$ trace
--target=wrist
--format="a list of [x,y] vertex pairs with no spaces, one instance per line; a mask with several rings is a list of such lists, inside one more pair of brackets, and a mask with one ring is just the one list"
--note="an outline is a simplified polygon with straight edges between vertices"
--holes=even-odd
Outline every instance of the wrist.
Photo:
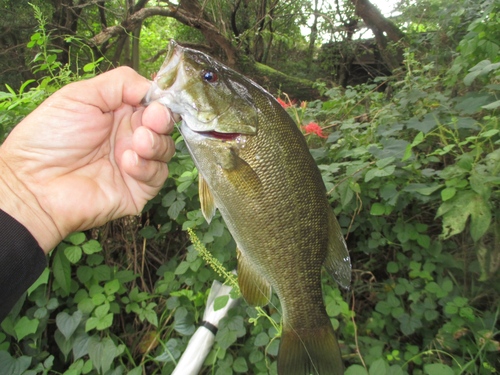
[[37,198],[17,176],[2,156],[0,148],[0,208],[24,226],[31,233],[46,254],[55,247],[63,238],[52,218],[40,205]]

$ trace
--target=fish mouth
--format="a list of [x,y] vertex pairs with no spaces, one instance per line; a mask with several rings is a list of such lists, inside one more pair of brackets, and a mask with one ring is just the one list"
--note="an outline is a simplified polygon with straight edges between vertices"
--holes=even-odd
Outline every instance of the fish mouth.
[[241,133],[223,133],[215,131],[204,131],[202,132],[196,131],[196,133],[209,138],[212,138],[225,141],[232,141],[241,136]]

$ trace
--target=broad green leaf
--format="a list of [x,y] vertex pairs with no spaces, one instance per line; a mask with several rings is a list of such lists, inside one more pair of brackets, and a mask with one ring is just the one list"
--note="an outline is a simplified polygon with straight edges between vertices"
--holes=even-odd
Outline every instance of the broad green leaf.
[[52,263],[54,276],[57,281],[59,285],[66,294],[69,294],[70,290],[71,282],[71,266],[69,261],[59,247],[54,256],[53,265]]
[[56,320],[56,324],[58,328],[67,340],[71,337],[77,328],[81,321],[83,316],[81,311],[76,311],[72,316],[65,312],[61,312],[57,315]]
[[183,274],[189,269],[190,265],[190,263],[185,261],[182,261],[179,265],[174,272],[177,275]]
[[440,363],[437,363],[433,364],[428,364],[424,365],[424,370],[425,374],[432,375],[454,375],[455,373],[452,369],[452,368],[446,365]]
[[138,232],[141,234],[142,238],[143,237],[147,239],[151,239],[155,237],[157,233],[157,229],[152,226],[147,226],[145,227]]
[[371,215],[377,216],[384,215],[385,213],[385,206],[382,204],[377,202],[372,205],[370,212]]
[[82,255],[82,248],[79,246],[69,246],[64,249],[64,253],[67,258],[70,262],[74,264],[78,262],[81,259]]
[[369,375],[386,375],[389,366],[388,365],[384,360],[385,359],[381,358],[373,362],[369,368]]
[[474,241],[479,240],[488,229],[491,221],[491,212],[487,204],[482,197],[473,191],[461,191],[452,199],[443,203],[439,208],[436,217],[443,216],[443,234],[439,237],[446,239],[456,234],[460,233],[464,230],[468,218],[471,216],[471,222],[470,227],[471,235]]
[[399,267],[398,263],[392,261],[387,264],[387,272],[391,273],[395,273],[399,271]]
[[446,201],[454,197],[456,193],[456,188],[452,187],[448,187],[450,188],[446,188],[441,191],[441,196],[443,201]]
[[43,272],[36,281],[32,284],[28,290],[28,297],[35,289],[36,291],[37,287],[43,284],[47,284],[50,273],[50,272],[49,268],[45,268]]
[[484,105],[480,108],[491,110],[498,109],[496,108],[500,107],[500,100],[493,102],[487,105]]
[[111,277],[111,271],[109,266],[105,265],[101,265],[96,267],[93,269],[93,276],[95,280],[100,281],[106,281],[110,279]]
[[175,220],[183,209],[185,207],[186,203],[183,201],[177,200],[171,205],[168,211],[168,216]]
[[27,316],[23,316],[16,324],[14,328],[17,338],[18,341],[22,340],[25,337],[30,334],[32,334],[36,332],[39,324],[39,320],[37,319],[30,320]]
[[216,339],[217,342],[222,349],[226,349],[230,347],[237,339],[237,335],[235,331],[232,331],[226,328],[227,329],[220,330],[217,332]]
[[76,232],[69,235],[69,236],[65,238],[65,241],[70,242],[74,245],[79,245],[83,243],[86,239],[85,234],[82,232]]
[[71,337],[67,339],[64,336],[60,331],[61,330],[56,330],[54,334],[54,338],[60,350],[63,354],[65,358],[67,358],[69,353],[70,353],[73,345],[74,339]]
[[111,295],[117,292],[120,288],[120,283],[118,279],[115,279],[109,282],[104,285],[104,290],[107,295]]
[[91,340],[89,341],[88,348],[90,358],[93,363],[95,368],[99,370],[103,373],[106,373],[110,368],[114,358],[118,355],[118,349],[110,338],[108,337],[103,338],[101,342],[97,336],[92,336]]
[[238,373],[244,373],[248,371],[248,366],[246,361],[244,357],[237,357],[233,364],[233,370]]
[[24,373],[31,365],[32,357],[22,356],[16,359],[11,356],[7,351],[0,351],[0,374],[16,375],[20,375]]
[[220,296],[215,299],[214,301],[214,305],[213,307],[214,311],[217,311],[225,307],[227,304],[229,300],[229,296],[227,295],[223,295],[225,296]]
[[88,346],[91,339],[90,335],[89,337],[85,332],[80,331],[80,332],[76,334],[73,338],[74,338],[74,341],[72,349],[75,360],[79,359],[88,354]]
[[267,333],[263,332],[261,332],[256,336],[254,344],[256,346],[264,346],[268,344],[269,342],[269,337]]
[[96,240],[91,239],[89,241],[82,245],[83,251],[87,254],[93,254],[101,251],[103,249],[102,248],[99,242]]
[[77,276],[80,282],[84,284],[85,283],[89,281],[93,276],[93,270],[91,267],[87,266],[79,266],[77,269]]
[[363,366],[359,365],[352,365],[345,371],[345,375],[369,375],[365,368]]
[[177,197],[177,194],[175,190],[170,190],[162,199],[162,206],[165,207],[169,207],[173,204]]
[[[143,373],[142,366],[138,366],[140,367],[136,367],[127,373],[127,375],[142,375]],[[155,360],[157,360],[156,357]]]

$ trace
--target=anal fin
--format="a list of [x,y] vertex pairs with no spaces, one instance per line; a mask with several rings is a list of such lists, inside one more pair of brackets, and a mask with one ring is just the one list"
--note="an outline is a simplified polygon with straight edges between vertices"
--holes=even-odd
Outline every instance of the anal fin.
[[328,232],[329,238],[327,255],[324,264],[325,267],[331,276],[344,288],[349,289],[351,281],[351,263],[349,253],[339,224],[332,209],[329,215]]
[[199,176],[199,194],[201,206],[202,213],[208,223],[210,224],[211,220],[215,214],[217,208],[212,194],[210,190],[206,181],[200,173]]
[[242,295],[246,302],[253,306],[264,306],[269,303],[271,296],[271,286],[267,280],[256,271],[246,255],[237,248],[238,268],[237,267],[238,275],[238,281]]

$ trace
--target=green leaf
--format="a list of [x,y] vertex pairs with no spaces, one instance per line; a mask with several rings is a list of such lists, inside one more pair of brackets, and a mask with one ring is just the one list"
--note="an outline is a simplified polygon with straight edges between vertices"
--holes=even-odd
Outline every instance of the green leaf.
[[[142,375],[143,373],[142,366],[138,366],[140,367],[136,367],[130,371],[129,371],[127,375]],[[157,360],[156,357],[155,360]]]
[[385,359],[381,358],[372,363],[369,369],[369,375],[386,375],[389,366],[388,365],[384,360]]
[[446,201],[454,197],[456,193],[456,188],[452,187],[448,188],[446,188],[441,191],[441,196],[443,201]]
[[85,243],[82,247],[84,252],[89,255],[92,254],[99,252],[103,249],[102,248],[100,244],[97,240],[93,240],[93,239]]
[[120,288],[120,283],[118,279],[115,279],[109,282],[104,285],[104,290],[107,295],[111,295],[117,292]]
[[437,363],[433,364],[428,364],[424,365],[424,372],[429,375],[453,375],[455,374],[451,367],[448,366],[440,363]]
[[77,269],[77,276],[81,283],[84,284],[88,282],[93,276],[93,270],[91,267],[87,266],[79,266]]
[[215,299],[214,302],[214,311],[216,311],[220,310],[226,306],[229,300],[229,296],[227,295],[223,295],[225,296],[220,296]]
[[69,246],[64,249],[64,253],[67,258],[70,262],[74,264],[78,262],[81,259],[82,255],[82,250],[80,246]]
[[360,365],[358,365],[354,364],[356,365],[352,365],[345,371],[345,375],[368,375],[368,373],[364,367]]
[[467,220],[471,215],[471,222],[470,229],[472,238],[475,242],[481,238],[488,229],[491,221],[491,212],[488,205],[480,195],[472,191],[461,191],[452,199],[443,203],[438,209],[436,217],[443,216],[443,233],[439,238],[446,239],[465,230]]
[[182,274],[183,274],[189,269],[190,265],[190,263],[185,261],[182,261],[176,269],[174,273],[177,275]]
[[17,359],[13,358],[7,351],[0,351],[0,374],[17,375],[21,375],[29,368],[31,364],[32,358],[27,356],[22,356]]
[[15,324],[14,331],[16,332],[17,340],[19,341],[23,339],[25,337],[30,334],[34,334],[36,332],[39,325],[39,320],[37,319],[30,320],[28,317],[24,316]]
[[93,71],[95,67],[95,63],[92,62],[87,64],[83,67],[84,72],[91,72]]
[[147,226],[142,229],[138,232],[142,235],[141,236],[147,239],[151,239],[155,237],[157,234],[157,229],[152,226]]
[[110,271],[110,267],[106,265],[102,265],[95,267],[93,271],[93,276],[95,280],[100,281],[106,281],[110,279],[111,277]]
[[261,332],[256,336],[254,344],[256,346],[264,346],[268,344],[270,339],[269,338],[268,334],[264,332]]
[[170,190],[162,199],[162,206],[165,207],[169,207],[173,204],[177,197],[177,194],[175,190]]
[[89,355],[96,369],[100,370],[103,374],[107,372],[110,368],[113,361],[117,354],[117,348],[111,339],[108,337],[103,338],[101,342],[97,336],[92,336],[92,337],[88,344],[88,349]]
[[387,264],[387,272],[392,273],[397,273],[399,271],[399,267],[398,263],[392,261]]
[[86,237],[84,233],[82,232],[76,232],[71,234],[65,238],[65,241],[70,242],[74,245],[79,245],[83,243],[86,239]]
[[185,206],[187,204],[183,201],[177,200],[171,205],[167,213],[168,213],[169,217],[175,220],[183,209]]
[[385,213],[385,206],[382,204],[377,202],[372,205],[370,212],[371,215],[377,216],[384,215]]
[[227,329],[220,330],[217,332],[216,339],[217,342],[222,349],[226,349],[230,347],[237,339],[237,335],[235,331],[232,331],[226,328]]
[[244,373],[248,371],[248,366],[246,361],[244,357],[237,357],[233,364],[233,370],[238,373]]
[[68,295],[70,291],[71,281],[71,266],[69,261],[59,247],[54,256],[53,265],[52,263],[54,276],[62,290]]
[[500,100],[493,102],[487,105],[484,105],[480,108],[491,110],[498,109],[496,108],[500,107]]
[[59,329],[66,339],[69,339],[73,334],[77,328],[81,321],[83,315],[81,311],[76,311],[72,316],[65,312],[61,312],[57,315],[56,320],[56,324]]
[[90,335],[89,337],[85,332],[79,332],[78,334],[74,336],[74,341],[72,349],[75,361],[80,358],[88,354],[88,346],[91,339]]
[[48,282],[48,277],[49,279],[50,272],[49,268],[45,268],[43,272],[35,282],[35,283],[32,284],[28,290],[28,296],[40,286],[40,285],[49,283]]

